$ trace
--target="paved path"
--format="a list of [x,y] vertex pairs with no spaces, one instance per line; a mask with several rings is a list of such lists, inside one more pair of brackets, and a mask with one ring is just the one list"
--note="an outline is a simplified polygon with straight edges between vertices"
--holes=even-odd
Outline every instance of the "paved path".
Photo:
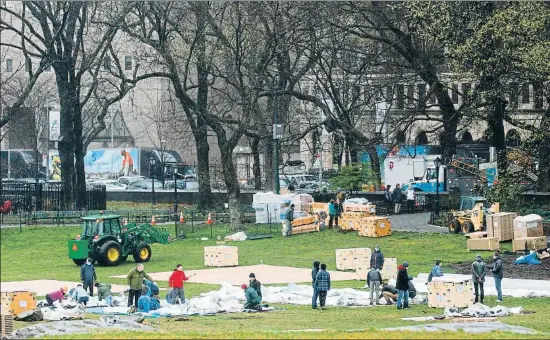
[[447,229],[442,227],[430,226],[426,224],[430,218],[430,213],[416,213],[414,214],[410,214],[390,215],[389,217],[391,224],[392,230],[402,231],[417,232],[447,233]]

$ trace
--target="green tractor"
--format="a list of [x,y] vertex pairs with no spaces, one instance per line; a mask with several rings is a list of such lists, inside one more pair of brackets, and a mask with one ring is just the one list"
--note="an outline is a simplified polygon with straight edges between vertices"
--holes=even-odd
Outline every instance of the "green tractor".
[[94,215],[81,218],[83,230],[81,235],[79,235],[73,240],[68,240],[68,250],[69,258],[73,260],[76,265],[83,265],[88,257],[102,265],[111,266],[116,266],[121,262],[126,260],[129,255],[132,255],[136,263],[147,262],[150,260],[152,254],[150,244],[157,243],[164,244],[168,244],[170,240],[169,235],[165,228],[157,228],[153,227],[149,224],[136,225],[136,223],[130,223],[121,226],[120,221],[120,216],[116,215]]

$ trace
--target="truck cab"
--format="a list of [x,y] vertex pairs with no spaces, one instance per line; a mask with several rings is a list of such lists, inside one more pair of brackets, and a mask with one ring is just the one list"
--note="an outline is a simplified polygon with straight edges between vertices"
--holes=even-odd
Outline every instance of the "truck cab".
[[[402,191],[404,192],[408,190],[409,186],[412,186],[415,191],[419,191],[432,193],[436,193],[437,174],[435,166],[432,165],[427,167],[423,177],[419,180],[414,180],[409,183],[405,183],[402,187]],[[446,166],[440,166],[439,171],[439,192],[442,192],[446,190]]]

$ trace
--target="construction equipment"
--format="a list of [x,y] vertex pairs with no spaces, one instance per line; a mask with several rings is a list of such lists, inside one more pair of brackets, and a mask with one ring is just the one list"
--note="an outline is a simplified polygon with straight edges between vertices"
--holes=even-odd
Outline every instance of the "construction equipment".
[[486,230],[485,219],[486,214],[498,213],[500,210],[500,204],[497,202],[489,206],[487,201],[484,197],[474,196],[463,196],[461,199],[460,210],[450,212],[448,215],[448,224],[449,232],[454,233],[459,233],[461,230],[464,234],[476,231]]
[[79,265],[83,265],[88,257],[102,265],[111,266],[116,266],[121,262],[126,260],[129,255],[133,256],[135,262],[148,262],[152,255],[150,244],[157,243],[164,244],[168,244],[170,240],[169,235],[165,228],[156,228],[147,223],[139,225],[135,223],[131,223],[121,226],[119,221],[121,216],[115,215],[91,215],[93,216],[82,217],[82,225],[83,229],[82,234],[73,239],[68,241],[68,254],[75,264]]

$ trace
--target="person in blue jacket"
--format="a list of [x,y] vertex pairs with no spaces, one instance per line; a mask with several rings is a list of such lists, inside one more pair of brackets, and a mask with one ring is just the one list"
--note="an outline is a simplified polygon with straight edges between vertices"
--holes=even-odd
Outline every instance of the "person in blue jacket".
[[156,283],[153,282],[145,278],[143,280],[144,285],[148,287],[151,291],[151,296],[158,296],[159,294],[159,289]]
[[443,276],[443,272],[441,266],[441,261],[438,259],[436,259],[435,264],[430,273],[428,277],[428,281],[426,282],[431,282],[434,276],[435,277],[441,277]]
[[143,286],[140,298],[138,300],[138,305],[137,312],[139,312],[148,313],[151,309],[151,290],[148,286]]

